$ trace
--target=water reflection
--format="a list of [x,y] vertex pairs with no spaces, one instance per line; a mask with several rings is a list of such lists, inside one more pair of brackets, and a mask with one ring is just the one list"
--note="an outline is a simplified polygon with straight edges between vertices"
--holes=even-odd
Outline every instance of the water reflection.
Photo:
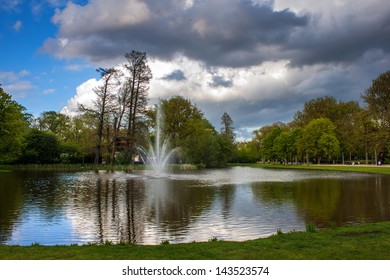
[[128,242],[140,244],[158,244],[163,240],[174,242],[206,241],[213,237],[228,240],[241,240],[252,239],[273,234],[278,229],[284,231],[303,230],[306,223],[314,223],[318,226],[328,226],[332,223],[341,224],[390,220],[390,176],[369,175],[306,171],[268,170],[236,167],[222,170],[208,170],[186,173],[171,174],[160,178],[151,177],[146,173],[96,172],[63,173],[41,172],[16,172],[0,174],[0,243],[28,245],[35,242],[42,244],[82,244],[90,242]]

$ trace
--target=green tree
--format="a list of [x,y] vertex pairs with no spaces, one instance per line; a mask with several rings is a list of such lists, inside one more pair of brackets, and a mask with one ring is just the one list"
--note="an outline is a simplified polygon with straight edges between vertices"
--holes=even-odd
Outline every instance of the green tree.
[[383,122],[384,127],[388,129],[390,128],[390,71],[381,74],[374,80],[373,80],[371,85],[365,92],[362,96],[363,99],[368,106],[368,109],[375,114],[375,117]]
[[61,140],[65,141],[67,140],[67,136],[66,134],[69,128],[70,122],[70,117],[64,114],[55,112],[56,111],[44,111],[38,119],[38,125],[40,130],[50,131],[57,135]]
[[235,154],[236,150],[235,139],[234,126],[233,121],[229,115],[229,114],[225,112],[221,118],[221,125],[222,123],[220,138],[219,136],[219,141],[221,149],[220,153],[225,157],[224,161],[228,162],[232,160]]
[[283,160],[286,165],[289,161],[293,161],[297,162],[298,156],[298,150],[297,143],[302,136],[302,129],[298,128],[296,128],[288,131],[284,131],[279,134],[275,139],[273,148],[276,154],[279,158],[283,159]]
[[21,159],[22,163],[35,163],[40,164],[55,163],[59,162],[59,159],[61,150],[60,143],[54,133],[46,131],[41,131],[37,129],[30,129],[25,138],[25,145]]
[[7,163],[17,160],[20,155],[22,151],[23,143],[23,135],[27,127],[27,123],[25,120],[25,108],[12,99],[12,96],[6,93],[0,86],[0,162]]
[[237,143],[237,149],[235,159],[236,162],[243,163],[253,163],[258,161],[260,157],[256,142],[252,140],[252,141],[245,142],[241,142]]
[[[317,158],[318,165],[321,161],[321,157],[336,153],[339,148],[339,143],[336,137],[335,132],[335,126],[332,121],[326,118],[319,118],[311,121],[304,129],[302,137],[300,141],[300,147],[306,154],[307,163],[309,163],[309,156],[311,155]],[[325,144],[326,140],[332,140],[329,145],[333,144],[333,146],[328,146]]]
[[294,117],[293,122],[294,126],[297,126],[303,128],[311,122],[312,120],[320,118],[327,118],[334,122],[337,118],[337,108],[338,104],[335,98],[330,96],[324,96],[326,97],[321,97],[309,100],[304,104],[303,108],[296,113]]
[[273,125],[269,126],[262,127],[257,135],[259,139],[260,147],[259,151],[263,161],[274,161],[279,159],[279,155],[275,149],[276,145],[275,141],[280,134],[287,128],[285,124],[283,123],[274,123]]
[[381,159],[385,153],[390,151],[387,148],[390,142],[390,71],[386,72],[381,74],[374,80],[373,80],[371,85],[365,92],[362,96],[364,100],[368,107],[369,114],[371,117],[375,128],[373,131],[375,132],[374,137],[374,141],[373,145],[375,157],[375,161],[379,160],[377,157],[379,152]]
[[188,137],[192,136],[194,123],[201,122],[203,119],[203,113],[195,106],[188,100],[180,96],[176,96],[166,100],[162,100],[161,104],[163,119],[163,127],[162,131],[164,135],[170,136],[171,143],[174,147],[178,147],[183,146],[183,141],[186,141]]

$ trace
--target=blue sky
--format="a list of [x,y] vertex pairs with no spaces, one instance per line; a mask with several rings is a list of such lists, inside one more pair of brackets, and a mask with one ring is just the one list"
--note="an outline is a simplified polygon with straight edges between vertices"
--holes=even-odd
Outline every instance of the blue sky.
[[[87,79],[94,76],[94,67],[83,62],[79,59],[60,60],[49,54],[42,52],[41,48],[44,41],[49,37],[54,37],[58,30],[56,25],[51,20],[56,8],[64,7],[59,3],[53,3],[38,0],[36,5],[33,1],[6,1],[16,3],[7,6],[1,5],[0,12],[0,82],[8,93],[12,94],[14,99],[26,107],[27,111],[37,116],[42,112],[50,110],[59,111],[66,105],[68,99],[74,95],[76,87]],[[85,68],[76,68],[77,62]]]
[[181,95],[195,103],[216,128],[220,128],[220,118],[225,111],[232,117],[239,137],[243,139],[251,137],[252,130],[277,121],[290,121],[307,100],[327,95],[346,101],[355,100],[362,102],[360,96],[380,73],[390,70],[390,2],[383,0],[360,1],[350,0],[215,0],[211,1],[177,0],[156,1],[150,0],[87,0],[83,1],[49,0],[0,0],[0,82],[5,90],[9,93],[30,112],[37,116],[42,112],[52,110],[73,113],[77,112],[77,104],[91,105],[98,76],[95,69],[99,67],[117,67],[124,63],[124,54],[135,50],[147,52],[153,76],[149,92],[150,104],[154,104],[158,98],[168,98],[175,95]]

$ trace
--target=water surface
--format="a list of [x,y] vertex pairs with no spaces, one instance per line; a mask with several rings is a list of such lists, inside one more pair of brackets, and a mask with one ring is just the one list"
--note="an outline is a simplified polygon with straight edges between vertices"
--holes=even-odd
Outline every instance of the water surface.
[[295,230],[304,230],[307,223],[313,223],[318,227],[324,227],[333,224],[339,224],[384,221],[390,220],[390,176],[352,173],[304,170],[277,170],[243,167],[234,167],[225,169],[179,172],[158,177],[146,171],[139,171],[130,173],[120,172],[18,172],[0,173],[0,243],[27,245],[38,243],[46,245],[65,244],[83,244],[91,242],[120,241],[142,244],[158,244],[165,239],[173,243],[200,241],[206,241],[214,237],[224,240],[245,240],[268,236],[280,229],[284,232]]

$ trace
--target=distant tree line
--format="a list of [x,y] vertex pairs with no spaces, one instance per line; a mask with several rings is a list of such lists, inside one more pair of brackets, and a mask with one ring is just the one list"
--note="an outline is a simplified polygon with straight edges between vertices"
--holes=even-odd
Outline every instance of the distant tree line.
[[[43,112],[36,120],[26,113],[23,107],[11,99],[11,97],[1,89],[1,104],[6,103],[0,109],[0,152],[0,163],[37,163],[41,164],[52,163],[60,163],[129,164],[133,163],[139,151],[138,147],[147,147],[150,138],[153,142],[156,122],[156,107],[148,106],[148,86],[152,77],[152,73],[148,65],[147,56],[144,52],[133,51],[125,54],[126,62],[123,68],[101,68],[97,70],[101,78],[98,85],[93,90],[95,98],[92,106],[79,105],[79,115],[73,117],[53,111]],[[199,109],[188,100],[180,96],[176,96],[169,99],[161,100],[161,105],[164,119],[162,133],[169,138],[172,148],[180,147],[173,160],[178,163],[192,163],[212,167],[223,166],[232,159],[235,154],[235,140],[233,122],[226,112],[221,119],[222,127],[220,133],[214,128]]]
[[342,102],[330,96],[321,97],[310,100],[304,104],[303,108],[296,113],[292,121],[288,123],[276,123],[266,126],[254,131],[252,140],[244,143],[238,143],[236,156],[235,160],[241,162],[253,162],[260,161],[264,162],[303,163],[335,163],[384,163],[390,151],[390,71],[378,76],[361,97],[366,105],[362,108],[357,101]]
[[[163,115],[162,135],[170,138],[171,148],[179,148],[173,160],[177,163],[191,163],[211,167],[223,166],[229,162],[248,162],[321,163],[384,162],[390,150],[390,70],[376,78],[362,96],[365,106],[361,107],[357,101],[342,102],[330,96],[320,97],[307,101],[289,123],[276,123],[262,127],[254,131],[252,140],[245,142],[235,142],[233,119],[225,112],[221,118],[221,127],[218,132],[204,116],[203,112],[188,100],[181,96],[161,100]],[[0,163],[37,163],[41,164],[56,163],[132,164],[140,150],[136,147],[146,147],[150,141],[154,142],[154,134],[156,123],[156,106],[148,106],[148,86],[153,74],[148,66],[146,53],[133,51],[125,55],[127,63],[122,69],[97,69],[101,77],[100,84],[94,89],[95,97],[93,105],[89,107],[80,104],[80,113],[74,117],[52,111],[43,112],[36,120],[0,86]]]

